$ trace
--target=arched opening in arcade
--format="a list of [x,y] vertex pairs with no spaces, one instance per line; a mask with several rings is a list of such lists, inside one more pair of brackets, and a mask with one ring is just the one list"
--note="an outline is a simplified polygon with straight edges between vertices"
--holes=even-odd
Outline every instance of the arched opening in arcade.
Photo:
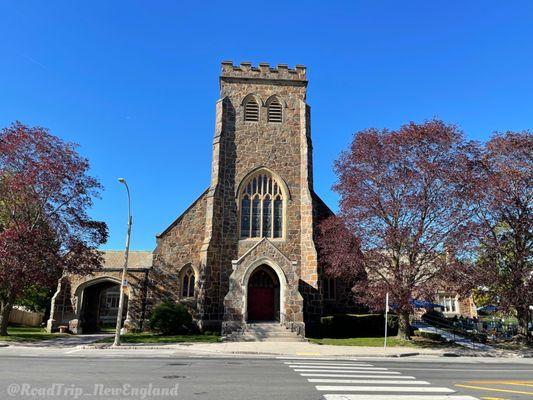
[[[80,312],[80,320],[83,333],[91,333],[104,331],[107,329],[113,329],[116,325],[119,303],[120,291],[120,287],[119,283],[112,280],[101,280],[93,284],[89,284],[82,289],[82,304]],[[126,319],[128,304],[128,296],[125,294],[122,320]]]

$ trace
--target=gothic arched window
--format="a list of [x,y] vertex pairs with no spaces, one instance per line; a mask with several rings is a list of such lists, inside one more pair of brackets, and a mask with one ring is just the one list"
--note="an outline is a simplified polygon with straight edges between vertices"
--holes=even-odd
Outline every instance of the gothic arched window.
[[181,297],[186,298],[190,297],[194,297],[195,291],[195,275],[192,267],[188,266],[184,270],[181,275]]
[[269,173],[265,171],[261,172],[249,178],[244,184],[239,195],[240,217],[240,235],[241,239],[266,237],[271,238],[279,238],[283,237],[284,211],[283,213],[284,201],[284,197],[282,189],[279,182]]

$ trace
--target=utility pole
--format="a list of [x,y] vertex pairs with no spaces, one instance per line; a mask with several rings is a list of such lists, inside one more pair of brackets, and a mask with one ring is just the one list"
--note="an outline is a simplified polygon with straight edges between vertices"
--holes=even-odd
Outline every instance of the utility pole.
[[119,307],[118,310],[116,326],[115,337],[114,341],[113,346],[120,346],[122,322],[122,318],[124,303],[125,291],[127,287],[127,283],[126,279],[128,264],[130,241],[132,223],[131,206],[131,200],[129,188],[125,179],[123,178],[118,178],[119,182],[125,185],[127,191],[128,201],[128,222],[126,244],[123,269],[122,272],[122,277],[120,287]]
[[386,295],[385,314],[384,337],[384,350],[388,349],[387,348],[387,342],[388,326],[388,322],[389,302],[389,294],[387,291]]

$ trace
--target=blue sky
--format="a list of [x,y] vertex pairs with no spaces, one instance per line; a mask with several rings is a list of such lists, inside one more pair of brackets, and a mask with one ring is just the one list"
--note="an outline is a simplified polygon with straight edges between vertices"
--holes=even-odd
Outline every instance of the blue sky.
[[366,1],[246,2],[112,1],[0,1],[0,127],[19,119],[26,124],[46,126],[56,135],[80,145],[79,151],[91,160],[92,172],[106,186],[101,200],[97,200],[91,215],[110,224],[110,238],[106,248],[123,248],[125,239],[126,206],[125,192],[116,179],[124,175],[132,189],[134,218],[132,245],[133,249],[154,249],[156,233],[163,231],[209,184],[215,101],[218,97],[218,77],[221,60],[279,63],[307,65],[309,81],[308,98],[312,111],[316,190],[334,210],[338,199],[330,189],[335,180],[331,166],[340,151],[346,147],[355,131],[369,127],[397,127],[404,123],[438,117],[463,128],[468,138],[486,140],[493,131],[530,129],[533,125],[533,1]]

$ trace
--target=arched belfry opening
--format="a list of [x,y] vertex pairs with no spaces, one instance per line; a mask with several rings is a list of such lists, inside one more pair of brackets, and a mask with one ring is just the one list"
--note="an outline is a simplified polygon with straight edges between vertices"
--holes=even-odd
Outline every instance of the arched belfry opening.
[[247,318],[248,322],[263,321],[280,321],[280,283],[276,273],[269,265],[261,265],[254,270],[248,282],[247,295]]

